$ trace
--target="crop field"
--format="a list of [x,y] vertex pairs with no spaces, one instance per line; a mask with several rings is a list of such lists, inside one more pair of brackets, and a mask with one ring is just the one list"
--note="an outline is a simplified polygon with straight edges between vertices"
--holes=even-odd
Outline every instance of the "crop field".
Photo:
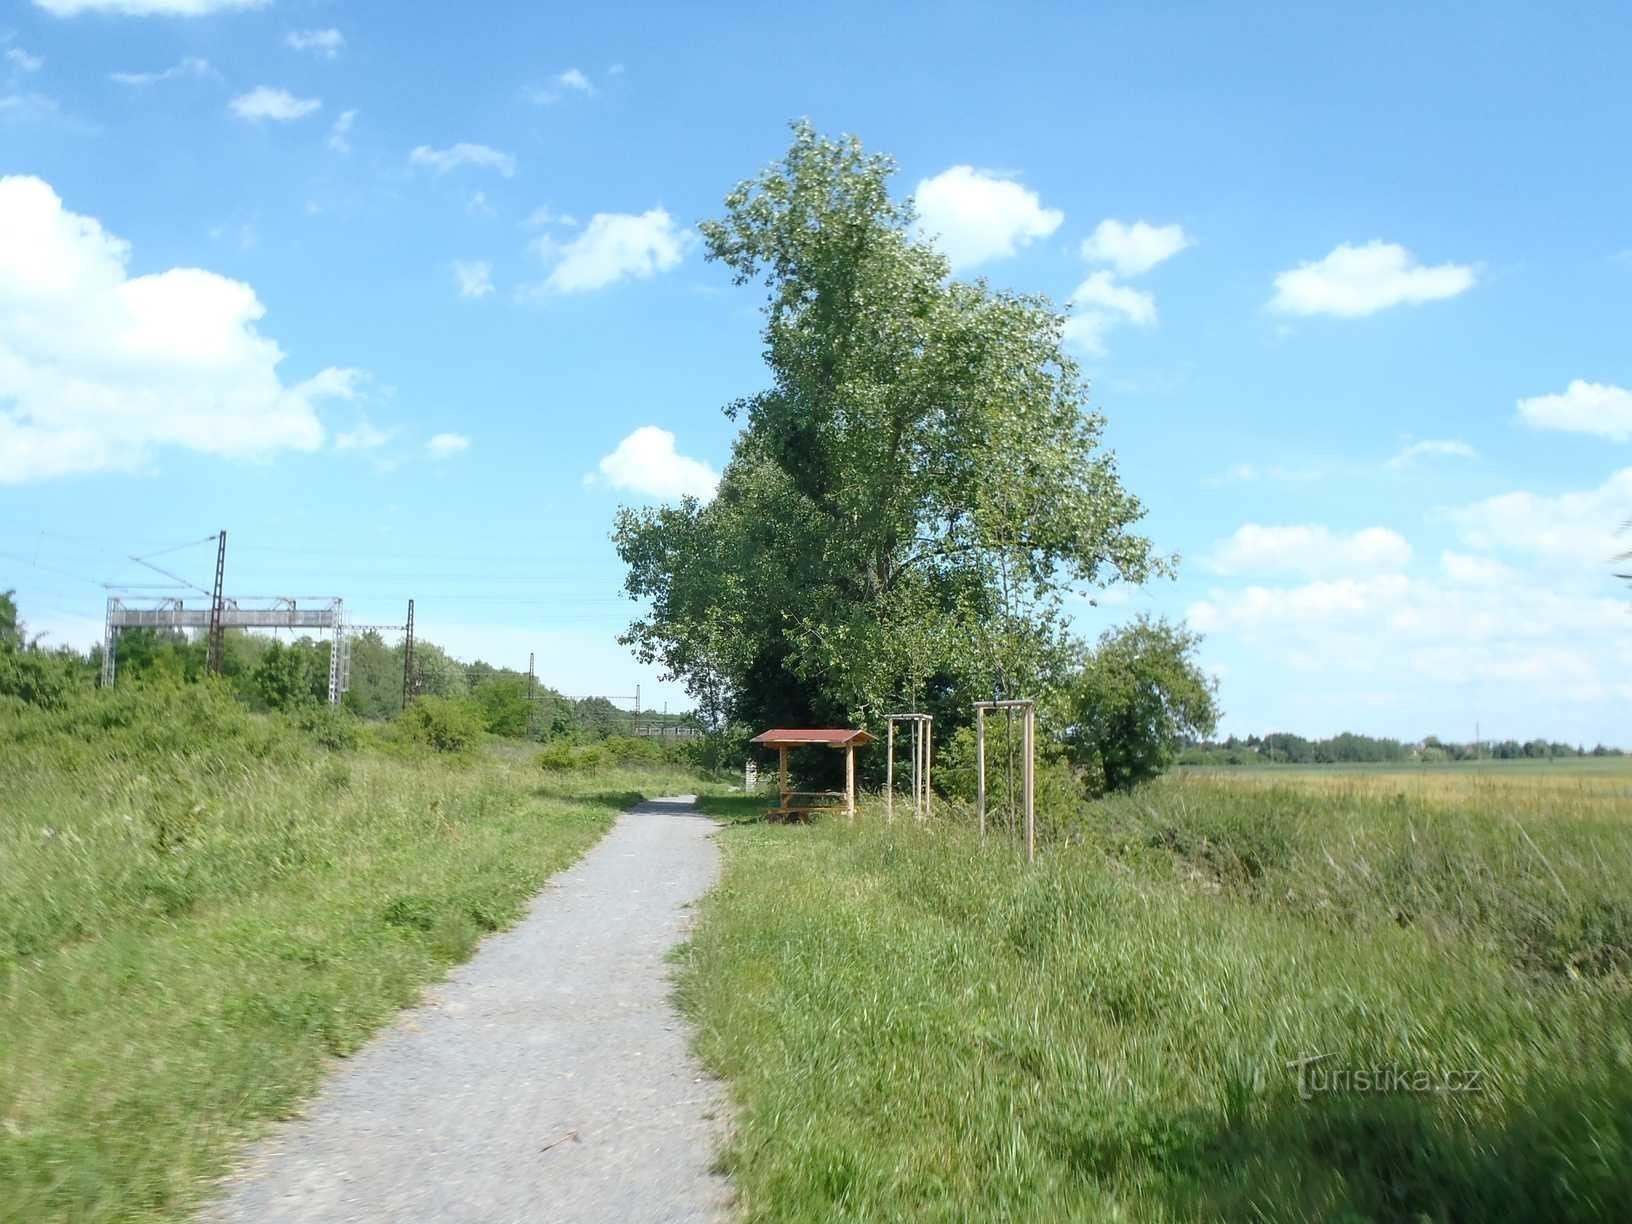
[[[1000,836],[981,843],[954,809],[930,827],[884,826],[878,809],[800,829],[745,823],[726,831],[727,868],[682,963],[683,1002],[700,1027],[704,1060],[730,1082],[740,1119],[726,1158],[750,1219],[1581,1220],[1612,1218],[1632,1199],[1632,837],[1626,770],[1574,764],[1414,770],[1188,771],[1077,810],[1030,869]],[[741,821],[749,804],[738,800],[719,809]]]
[[672,767],[543,773],[528,753],[443,754],[381,739],[324,718],[311,727],[251,714],[218,690],[197,686],[88,696],[52,713],[0,703],[0,1218],[34,1222],[186,1218],[245,1142],[312,1092],[334,1057],[348,1054],[491,931],[509,924],[545,881],[595,843],[620,810],[644,795],[698,789],[698,778]]
[[1402,795],[1416,801],[1511,814],[1523,811],[1535,814],[1600,815],[1610,819],[1632,818],[1632,757],[1608,756],[1535,761],[1503,760],[1400,766],[1365,765],[1343,766],[1276,765],[1257,767],[1182,767],[1173,775],[1187,785],[1263,788],[1285,787],[1328,797],[1372,798]]

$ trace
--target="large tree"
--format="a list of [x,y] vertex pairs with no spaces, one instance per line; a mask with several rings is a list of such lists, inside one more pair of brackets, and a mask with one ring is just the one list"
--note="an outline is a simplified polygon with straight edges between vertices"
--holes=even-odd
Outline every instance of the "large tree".
[[1132,528],[1142,506],[1122,485],[1076,365],[1062,347],[1062,315],[1047,299],[950,279],[946,260],[918,235],[912,205],[890,196],[891,158],[865,152],[855,139],[827,140],[801,122],[786,157],[728,195],[724,217],[701,224],[709,258],[768,289],[763,337],[771,385],[724,410],[743,424],[714,500],[619,513],[615,535],[630,595],[651,605],[624,636],[643,659],[684,680],[707,714],[757,723],[871,723],[890,709],[910,704],[966,719],[968,701],[1001,687],[1017,695],[1050,683],[1071,663],[1061,604],[1069,590],[1117,581],[1140,582],[1167,565]]

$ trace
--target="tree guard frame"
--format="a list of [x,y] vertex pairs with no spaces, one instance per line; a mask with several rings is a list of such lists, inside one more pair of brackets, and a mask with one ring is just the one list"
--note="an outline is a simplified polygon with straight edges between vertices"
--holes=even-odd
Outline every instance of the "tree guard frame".
[[897,722],[907,724],[912,763],[911,772],[911,789],[913,813],[916,820],[922,824],[931,815],[931,768],[933,716],[928,714],[902,713],[887,715],[887,748],[885,802],[886,823],[893,823],[895,746]]
[[[1035,703],[1032,698],[978,702],[974,704],[976,720],[977,808],[980,833],[983,838],[986,832],[986,779],[985,722],[987,712],[1007,711],[1011,719],[1014,711],[1022,712],[1022,800],[1027,863],[1035,862]],[[1013,794],[1009,798],[1012,810]]]

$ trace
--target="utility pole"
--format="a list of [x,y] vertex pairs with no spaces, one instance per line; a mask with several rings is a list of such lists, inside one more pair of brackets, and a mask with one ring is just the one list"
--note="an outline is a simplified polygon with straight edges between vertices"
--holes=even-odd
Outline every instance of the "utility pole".
[[527,730],[529,735],[533,734],[536,707],[534,694],[536,681],[535,664],[535,652],[529,652],[528,682],[527,693]]
[[223,592],[224,566],[227,538],[227,532],[223,529],[217,535],[218,548],[214,579],[210,620],[207,643],[206,669],[209,673],[219,675],[222,670],[224,651],[224,632],[223,625],[224,597]]
[[405,710],[411,699],[414,668],[414,599],[409,599],[407,607],[407,615],[405,628],[404,665],[402,706]]

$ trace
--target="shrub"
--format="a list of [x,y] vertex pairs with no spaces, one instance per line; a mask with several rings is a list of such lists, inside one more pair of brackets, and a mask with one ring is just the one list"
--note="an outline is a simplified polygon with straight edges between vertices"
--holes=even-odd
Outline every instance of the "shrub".
[[290,721],[301,730],[308,734],[318,746],[333,750],[355,750],[361,743],[361,729],[356,716],[338,707],[308,701],[296,705],[289,713]]
[[464,753],[474,748],[482,742],[485,732],[485,722],[482,710],[468,699],[426,696],[417,700],[397,717],[396,726],[400,739],[443,753]]

